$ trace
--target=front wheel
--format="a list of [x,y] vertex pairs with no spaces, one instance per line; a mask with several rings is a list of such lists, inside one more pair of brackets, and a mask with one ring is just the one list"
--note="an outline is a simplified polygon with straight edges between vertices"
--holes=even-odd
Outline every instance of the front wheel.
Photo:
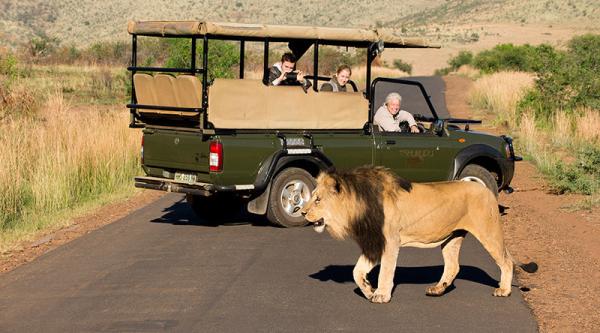
[[267,212],[267,217],[271,223],[285,227],[298,227],[306,225],[306,221],[300,212],[303,207],[310,199],[312,192],[316,185],[315,179],[305,170],[298,168],[287,168],[278,174],[274,179],[271,190]]
[[458,178],[463,181],[472,181],[477,182],[487,187],[498,198],[498,186],[495,177],[486,169],[479,165],[474,164],[470,164],[465,167]]

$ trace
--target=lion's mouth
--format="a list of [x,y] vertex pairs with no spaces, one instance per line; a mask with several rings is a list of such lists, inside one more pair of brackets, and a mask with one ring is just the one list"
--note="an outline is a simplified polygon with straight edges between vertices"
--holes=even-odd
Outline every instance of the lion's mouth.
[[313,221],[313,226],[314,230],[320,233],[321,232],[325,229],[325,223],[323,218],[322,218],[318,220],[314,222]]

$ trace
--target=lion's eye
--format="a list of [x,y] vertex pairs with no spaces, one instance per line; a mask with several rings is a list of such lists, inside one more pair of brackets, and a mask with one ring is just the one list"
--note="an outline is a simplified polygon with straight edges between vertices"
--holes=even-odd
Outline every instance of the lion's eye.
[[315,204],[316,204],[320,203],[321,199],[318,197],[316,197],[315,200]]

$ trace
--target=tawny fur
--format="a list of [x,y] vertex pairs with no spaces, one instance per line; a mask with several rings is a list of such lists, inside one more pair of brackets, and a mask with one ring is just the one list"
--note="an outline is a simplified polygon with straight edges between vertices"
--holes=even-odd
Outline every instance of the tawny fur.
[[[345,173],[325,172],[320,174],[310,202],[304,207],[303,213],[309,222],[323,221],[324,227],[314,226],[317,231],[325,229],[336,239],[354,238],[363,251],[354,269],[354,280],[365,296],[372,302],[383,303],[390,301],[399,248],[408,246],[425,248],[441,246],[444,260],[444,271],[438,283],[426,289],[427,295],[441,296],[452,283],[459,271],[459,253],[462,242],[467,232],[473,233],[501,269],[500,286],[494,290],[493,296],[510,296],[514,263],[504,244],[503,234],[497,200],[490,190],[478,183],[459,181],[432,183],[410,183],[384,167],[361,167]],[[377,263],[381,264],[377,290],[373,290],[366,276]],[[379,221],[374,216],[384,220]]]

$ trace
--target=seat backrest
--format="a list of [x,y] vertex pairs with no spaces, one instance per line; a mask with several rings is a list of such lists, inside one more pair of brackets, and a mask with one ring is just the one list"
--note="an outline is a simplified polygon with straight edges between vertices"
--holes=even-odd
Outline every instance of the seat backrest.
[[157,105],[156,89],[154,85],[154,79],[151,75],[143,73],[136,73],[133,77],[133,81],[135,89],[135,93],[138,104],[149,105]]
[[195,108],[200,108],[202,103],[202,85],[200,81],[197,76],[191,75],[178,75],[175,81],[175,89],[177,98],[179,102],[178,106],[182,107]]
[[[190,75],[180,75],[176,77],[166,74],[158,74],[154,76],[143,73],[136,73],[133,78],[133,82],[135,89],[137,104],[157,106],[194,108],[201,108],[202,102],[202,85],[200,81],[196,76]],[[142,114],[163,114],[195,117],[198,113],[194,111],[178,111],[147,109],[141,108],[137,110]]]
[[209,90],[209,98],[208,119],[218,128],[229,128],[233,129],[238,128],[263,128],[267,125],[268,117],[266,105],[266,87],[261,80],[215,79]]
[[314,112],[313,116],[317,118],[318,122],[315,128],[330,129],[355,129],[362,128],[368,120],[369,105],[368,101],[361,92],[320,92],[314,94],[313,108]]
[[316,92],[309,90],[305,93],[300,86],[265,86],[260,80],[236,79],[216,79],[210,88],[208,118],[217,128],[226,129],[361,129],[368,118],[368,102],[360,92]]
[[158,74],[154,76],[154,83],[157,95],[157,105],[162,106],[167,106],[176,107],[180,105],[176,91],[176,81],[175,77],[167,74]]

